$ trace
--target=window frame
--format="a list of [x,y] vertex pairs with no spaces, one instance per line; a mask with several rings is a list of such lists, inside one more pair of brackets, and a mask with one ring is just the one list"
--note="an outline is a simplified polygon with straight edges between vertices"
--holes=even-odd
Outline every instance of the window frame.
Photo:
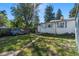
[[64,28],[65,27],[64,24],[66,23],[62,22],[57,22],[57,27],[60,28]]

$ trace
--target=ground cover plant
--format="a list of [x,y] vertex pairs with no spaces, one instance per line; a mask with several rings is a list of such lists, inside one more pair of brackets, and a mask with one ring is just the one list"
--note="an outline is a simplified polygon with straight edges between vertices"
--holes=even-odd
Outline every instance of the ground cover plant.
[[[57,36],[45,34],[40,35],[34,34],[26,34],[28,35],[24,35],[12,36],[4,37],[0,39],[0,53],[7,51],[14,51],[22,49],[22,50],[18,55],[18,56],[22,55],[23,56],[70,56],[79,55],[77,51],[77,49],[75,41],[74,35],[70,36],[69,34],[69,36],[61,35],[55,35]],[[36,39],[37,37],[38,39],[38,40],[30,45],[29,47],[23,48],[23,46],[24,46],[31,42],[31,41]]]
[[32,42],[30,41],[34,39],[34,38],[31,34],[31,37],[29,33],[28,35],[21,35],[15,36],[11,36],[0,38],[0,52],[11,51],[15,50],[14,51],[21,49],[24,45],[25,45],[30,42]]

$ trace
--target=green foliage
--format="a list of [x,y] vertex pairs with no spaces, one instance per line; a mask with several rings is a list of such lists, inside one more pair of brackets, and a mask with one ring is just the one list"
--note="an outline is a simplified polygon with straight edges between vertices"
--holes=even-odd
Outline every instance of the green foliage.
[[10,20],[10,26],[11,28],[15,28],[16,26],[15,22],[12,20]]
[[7,19],[6,22],[7,23],[5,23],[7,28],[11,28],[11,24],[10,20]]
[[10,29],[5,28],[7,29],[0,29],[0,36],[6,35],[6,32],[8,35],[8,30]]
[[0,10],[0,14],[2,14],[7,15],[5,10],[1,11]]
[[23,21],[22,17],[16,17],[15,21],[14,19],[16,27],[21,28],[25,28],[26,25],[24,19]]
[[33,24],[32,27],[35,28],[38,26],[39,22],[38,10],[36,10],[33,22],[31,23]]
[[[74,6],[70,11],[69,17],[75,17],[76,15],[77,8],[77,4],[75,2]],[[78,8],[79,10],[79,5]]]
[[2,25],[6,25],[7,19],[7,18],[4,14],[0,14],[0,24]]
[[1,26],[5,26],[9,28],[10,27],[10,23],[7,17],[6,12],[5,10],[1,11],[0,12],[0,24]]
[[[10,8],[12,9],[12,14],[13,14],[15,18],[13,22],[14,26],[17,27],[24,28],[35,27],[35,26],[39,21],[38,17],[35,11],[39,5],[40,4],[35,4],[35,5],[31,3],[20,3],[18,4],[14,7]],[[35,15],[34,16],[34,14],[35,14]]]
[[[26,27],[27,27],[30,21],[31,19],[32,21],[33,11],[33,5],[28,3],[19,3],[21,4],[17,4],[16,7],[12,7],[12,13],[15,17],[15,20],[19,21],[17,20],[20,19],[24,21],[25,21]],[[18,23],[17,25],[19,26]],[[20,24],[21,24],[21,23],[20,22]]]
[[56,16],[56,18],[57,20],[61,18],[62,14],[62,13],[61,9],[58,9]]
[[53,13],[53,7],[50,5],[46,7],[45,12],[45,17],[44,15],[45,19],[45,22],[49,22],[50,20],[54,20],[55,18],[55,13]]

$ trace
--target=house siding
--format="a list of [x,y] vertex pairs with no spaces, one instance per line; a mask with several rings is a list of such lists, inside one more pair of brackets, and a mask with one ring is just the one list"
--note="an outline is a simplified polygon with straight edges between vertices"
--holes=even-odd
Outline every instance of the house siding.
[[[45,23],[41,24],[41,27],[39,24],[38,28],[38,32],[43,33],[58,34],[70,33],[68,34],[73,33],[75,33],[75,20],[71,21],[61,21],[63,22],[67,22],[67,28],[65,25],[62,29],[62,27],[58,27],[57,24],[57,22],[49,23]],[[48,25],[51,24],[51,27],[47,27],[47,26],[43,28],[42,25]],[[59,23],[60,23],[60,22],[59,21]]]

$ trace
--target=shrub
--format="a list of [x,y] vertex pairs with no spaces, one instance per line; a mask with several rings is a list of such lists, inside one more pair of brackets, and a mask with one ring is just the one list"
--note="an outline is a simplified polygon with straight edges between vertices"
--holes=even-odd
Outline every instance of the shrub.
[[9,29],[5,28],[1,29],[0,30],[0,36],[10,35],[9,34]]

